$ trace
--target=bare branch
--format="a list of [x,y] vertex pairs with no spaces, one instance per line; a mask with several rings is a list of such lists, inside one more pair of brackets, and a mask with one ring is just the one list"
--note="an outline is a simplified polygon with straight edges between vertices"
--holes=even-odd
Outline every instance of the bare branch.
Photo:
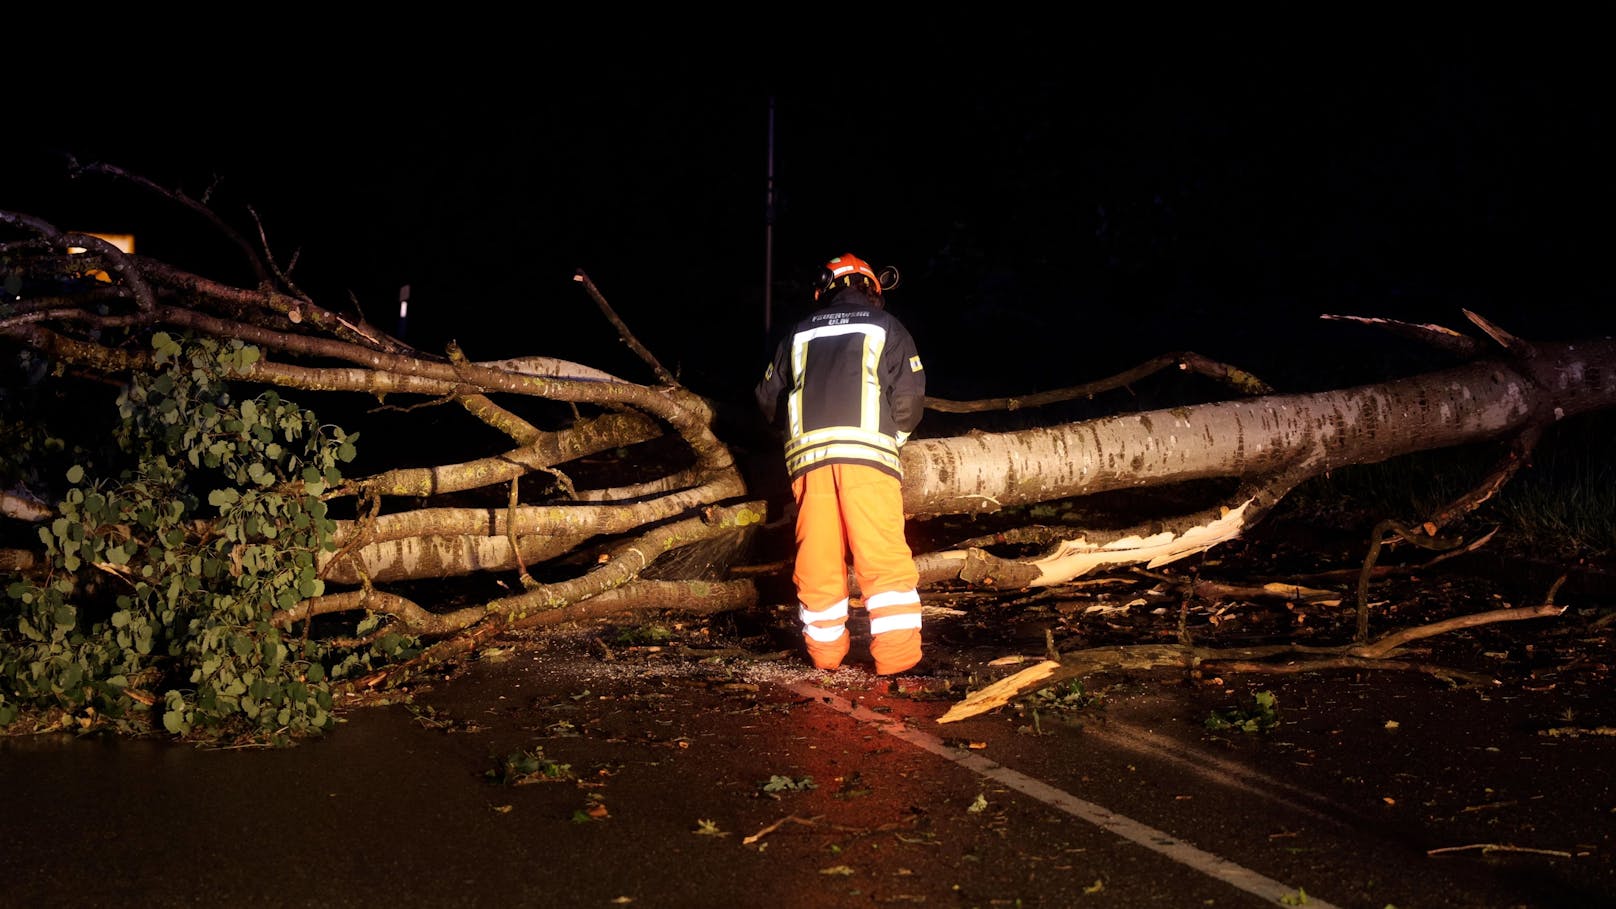
[[1250,395],[1272,393],[1272,388],[1250,373],[1191,352],[1181,352],[1159,356],[1108,378],[1065,388],[1026,395],[963,402],[928,396],[924,405],[930,410],[953,413],[974,413],[994,411],[1013,411],[1095,396],[1103,392],[1122,388],[1162,370],[1175,367],[1180,370],[1195,372],[1218,380],[1241,394]]
[[644,361],[663,384],[669,386],[679,386],[678,382],[637,339],[617,315],[581,268],[575,272],[574,280],[582,284],[605,316],[617,330],[622,341]]

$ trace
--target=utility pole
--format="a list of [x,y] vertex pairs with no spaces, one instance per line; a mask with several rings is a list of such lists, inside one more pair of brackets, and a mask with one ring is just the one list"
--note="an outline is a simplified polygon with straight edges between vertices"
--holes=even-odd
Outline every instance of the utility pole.
[[776,194],[774,168],[774,134],[775,100],[771,94],[768,103],[767,162],[766,175],[764,283],[763,287],[764,313],[764,356],[769,357],[772,352],[769,348],[772,335],[773,231],[776,215]]

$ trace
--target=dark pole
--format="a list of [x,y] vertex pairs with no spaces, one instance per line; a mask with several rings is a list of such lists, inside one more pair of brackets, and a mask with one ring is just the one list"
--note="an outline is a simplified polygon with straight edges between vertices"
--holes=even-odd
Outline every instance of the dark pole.
[[772,337],[772,289],[773,257],[773,231],[776,214],[776,197],[774,171],[774,126],[775,98],[771,95],[768,102],[767,173],[765,216],[764,311],[764,345],[766,357],[770,355],[769,344]]

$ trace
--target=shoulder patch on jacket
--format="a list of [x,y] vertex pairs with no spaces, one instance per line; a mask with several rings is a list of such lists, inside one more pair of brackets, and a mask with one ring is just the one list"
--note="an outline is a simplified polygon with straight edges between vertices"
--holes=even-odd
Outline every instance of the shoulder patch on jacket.
[[923,368],[920,357],[917,355],[909,357],[909,367],[911,372],[919,372],[923,370]]

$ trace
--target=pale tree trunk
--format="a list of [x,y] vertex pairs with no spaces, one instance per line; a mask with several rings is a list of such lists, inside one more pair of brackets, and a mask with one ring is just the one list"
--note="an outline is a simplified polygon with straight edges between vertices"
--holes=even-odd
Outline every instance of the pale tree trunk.
[[1045,556],[1013,565],[990,559],[973,573],[969,551],[948,551],[921,556],[928,578],[993,575],[1001,585],[1034,586],[1056,585],[1102,566],[1169,563],[1240,536],[1299,482],[1348,465],[1373,463],[1416,452],[1465,445],[1536,431],[1559,420],[1616,405],[1616,343],[1609,339],[1584,343],[1535,345],[1522,357],[1471,364],[1408,378],[1335,391],[1263,397],[1146,412],[1016,432],[914,441],[903,449],[905,510],[919,517],[984,511],[1126,489],[1218,478],[1241,478],[1243,484],[1231,499],[1179,518],[1121,530],[1085,532],[1055,543]]

